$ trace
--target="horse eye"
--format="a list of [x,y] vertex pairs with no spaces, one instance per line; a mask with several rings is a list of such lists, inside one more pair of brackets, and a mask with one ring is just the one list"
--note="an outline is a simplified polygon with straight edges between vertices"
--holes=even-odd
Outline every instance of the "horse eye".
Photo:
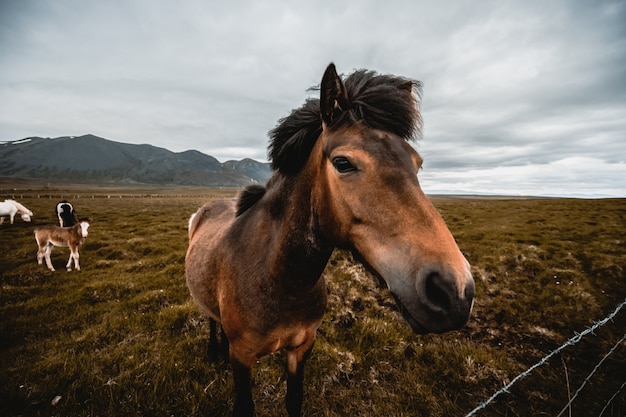
[[336,170],[340,173],[346,173],[354,171],[356,171],[356,167],[350,163],[350,162],[347,158],[343,157],[337,157],[333,159],[332,163]]

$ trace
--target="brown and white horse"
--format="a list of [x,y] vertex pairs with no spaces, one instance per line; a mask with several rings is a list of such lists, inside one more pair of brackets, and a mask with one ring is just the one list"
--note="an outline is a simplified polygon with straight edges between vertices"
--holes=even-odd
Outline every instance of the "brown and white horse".
[[10,219],[10,224],[14,224],[14,218],[17,213],[20,213],[21,217],[26,222],[30,222],[33,215],[32,211],[31,211],[21,204],[14,200],[8,199],[3,202],[0,202],[0,224],[4,223],[4,216],[8,215]]
[[37,242],[38,248],[37,258],[38,264],[42,264],[43,257],[45,257],[47,267],[52,271],[55,271],[50,258],[51,252],[54,246],[61,247],[69,247],[70,251],[70,256],[66,267],[68,271],[72,271],[71,264],[74,259],[75,270],[80,270],[78,248],[84,241],[88,234],[88,229],[90,225],[90,220],[86,218],[81,218],[78,223],[70,227],[61,227],[54,225],[46,225],[39,228],[34,231],[35,238]]
[[467,321],[473,304],[474,284],[469,265],[438,212],[421,190],[417,175],[423,160],[407,141],[418,135],[421,123],[418,105],[421,83],[409,79],[359,70],[342,80],[331,63],[326,70],[320,86],[320,99],[311,99],[282,120],[270,134],[269,154],[274,172],[266,187],[254,186],[245,190],[237,200],[210,202],[199,209],[189,221],[190,242],[186,256],[186,280],[192,296],[202,312],[221,324],[228,341],[235,386],[234,416],[252,416],[254,412],[251,390],[251,369],[260,357],[282,349],[287,350],[287,408],[289,416],[299,416],[303,399],[303,377],[304,365],[314,343],[327,303],[326,285],[321,275],[334,248],[347,248],[387,284],[408,324],[417,333],[439,333],[461,328]]

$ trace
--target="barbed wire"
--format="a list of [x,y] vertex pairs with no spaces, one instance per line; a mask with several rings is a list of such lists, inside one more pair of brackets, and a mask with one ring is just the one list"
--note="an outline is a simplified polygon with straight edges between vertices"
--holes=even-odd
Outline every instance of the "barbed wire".
[[599,362],[585,379],[581,385],[561,411],[556,417],[560,417],[571,405],[578,395],[582,390],[586,384],[590,380],[593,375],[599,368],[605,360],[605,359],[609,357],[626,338],[626,333]]
[[626,381],[624,381],[621,386],[608,401],[605,405],[605,406],[601,411],[598,417],[601,417],[608,407],[617,396],[626,386]]
[[474,415],[479,411],[484,409],[499,396],[504,393],[508,393],[510,388],[520,380],[531,374],[535,369],[545,364],[550,359],[566,348],[580,342],[581,339],[587,335],[594,332],[601,327],[613,319],[626,304],[626,298],[622,303],[617,306],[614,311],[601,321],[594,323],[594,325],[580,333],[575,332],[575,336],[566,341],[563,345],[553,351],[528,369],[517,376],[501,389],[496,392],[489,398],[478,406],[464,417],[470,417]]

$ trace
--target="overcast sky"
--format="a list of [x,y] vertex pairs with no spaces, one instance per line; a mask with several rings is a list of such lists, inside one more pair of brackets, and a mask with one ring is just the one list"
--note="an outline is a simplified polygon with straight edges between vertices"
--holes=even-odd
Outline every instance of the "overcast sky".
[[626,197],[626,1],[364,1],[173,1],[1,0],[0,5],[0,140],[15,140],[30,136],[53,137],[91,133],[117,142],[146,143],[176,151],[195,149],[223,160],[249,157],[265,162],[268,130],[312,94],[306,89],[319,83],[325,67],[332,60],[345,75],[360,67],[423,81],[424,136],[415,146],[426,162],[419,178],[426,192],[477,192],[534,195],[594,194]]

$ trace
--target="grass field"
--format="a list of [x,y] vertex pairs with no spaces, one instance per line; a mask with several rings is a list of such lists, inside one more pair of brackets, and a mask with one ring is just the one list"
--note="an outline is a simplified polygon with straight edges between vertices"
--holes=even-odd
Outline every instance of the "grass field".
[[[187,218],[207,199],[234,196],[235,190],[99,188],[37,189],[31,186],[16,190],[0,190],[0,198],[14,197],[35,212],[33,223],[0,224],[0,416],[228,416],[233,402],[230,365],[207,360],[208,321],[195,308],[184,282]],[[432,197],[470,262],[477,286],[476,304],[467,328],[443,335],[414,335],[403,322],[390,296],[346,253],[336,251],[325,272],[329,285],[329,307],[306,371],[304,416],[463,416],[519,374],[576,334],[604,317],[626,298],[626,200],[518,199]],[[621,312],[616,319],[546,363],[476,415],[486,416],[556,416],[587,377],[626,332],[626,311]],[[36,262],[35,226],[55,222],[53,207],[62,197],[71,200],[79,215],[92,218],[89,237],[80,250],[82,271],[65,272],[69,250],[56,247],[53,252],[54,274]],[[626,389],[609,402],[626,379],[626,345],[623,341],[603,362],[572,404],[571,416],[597,416],[608,403],[603,416],[626,416]],[[254,371],[254,394],[258,416],[284,415],[284,355],[278,354],[262,359]]]

